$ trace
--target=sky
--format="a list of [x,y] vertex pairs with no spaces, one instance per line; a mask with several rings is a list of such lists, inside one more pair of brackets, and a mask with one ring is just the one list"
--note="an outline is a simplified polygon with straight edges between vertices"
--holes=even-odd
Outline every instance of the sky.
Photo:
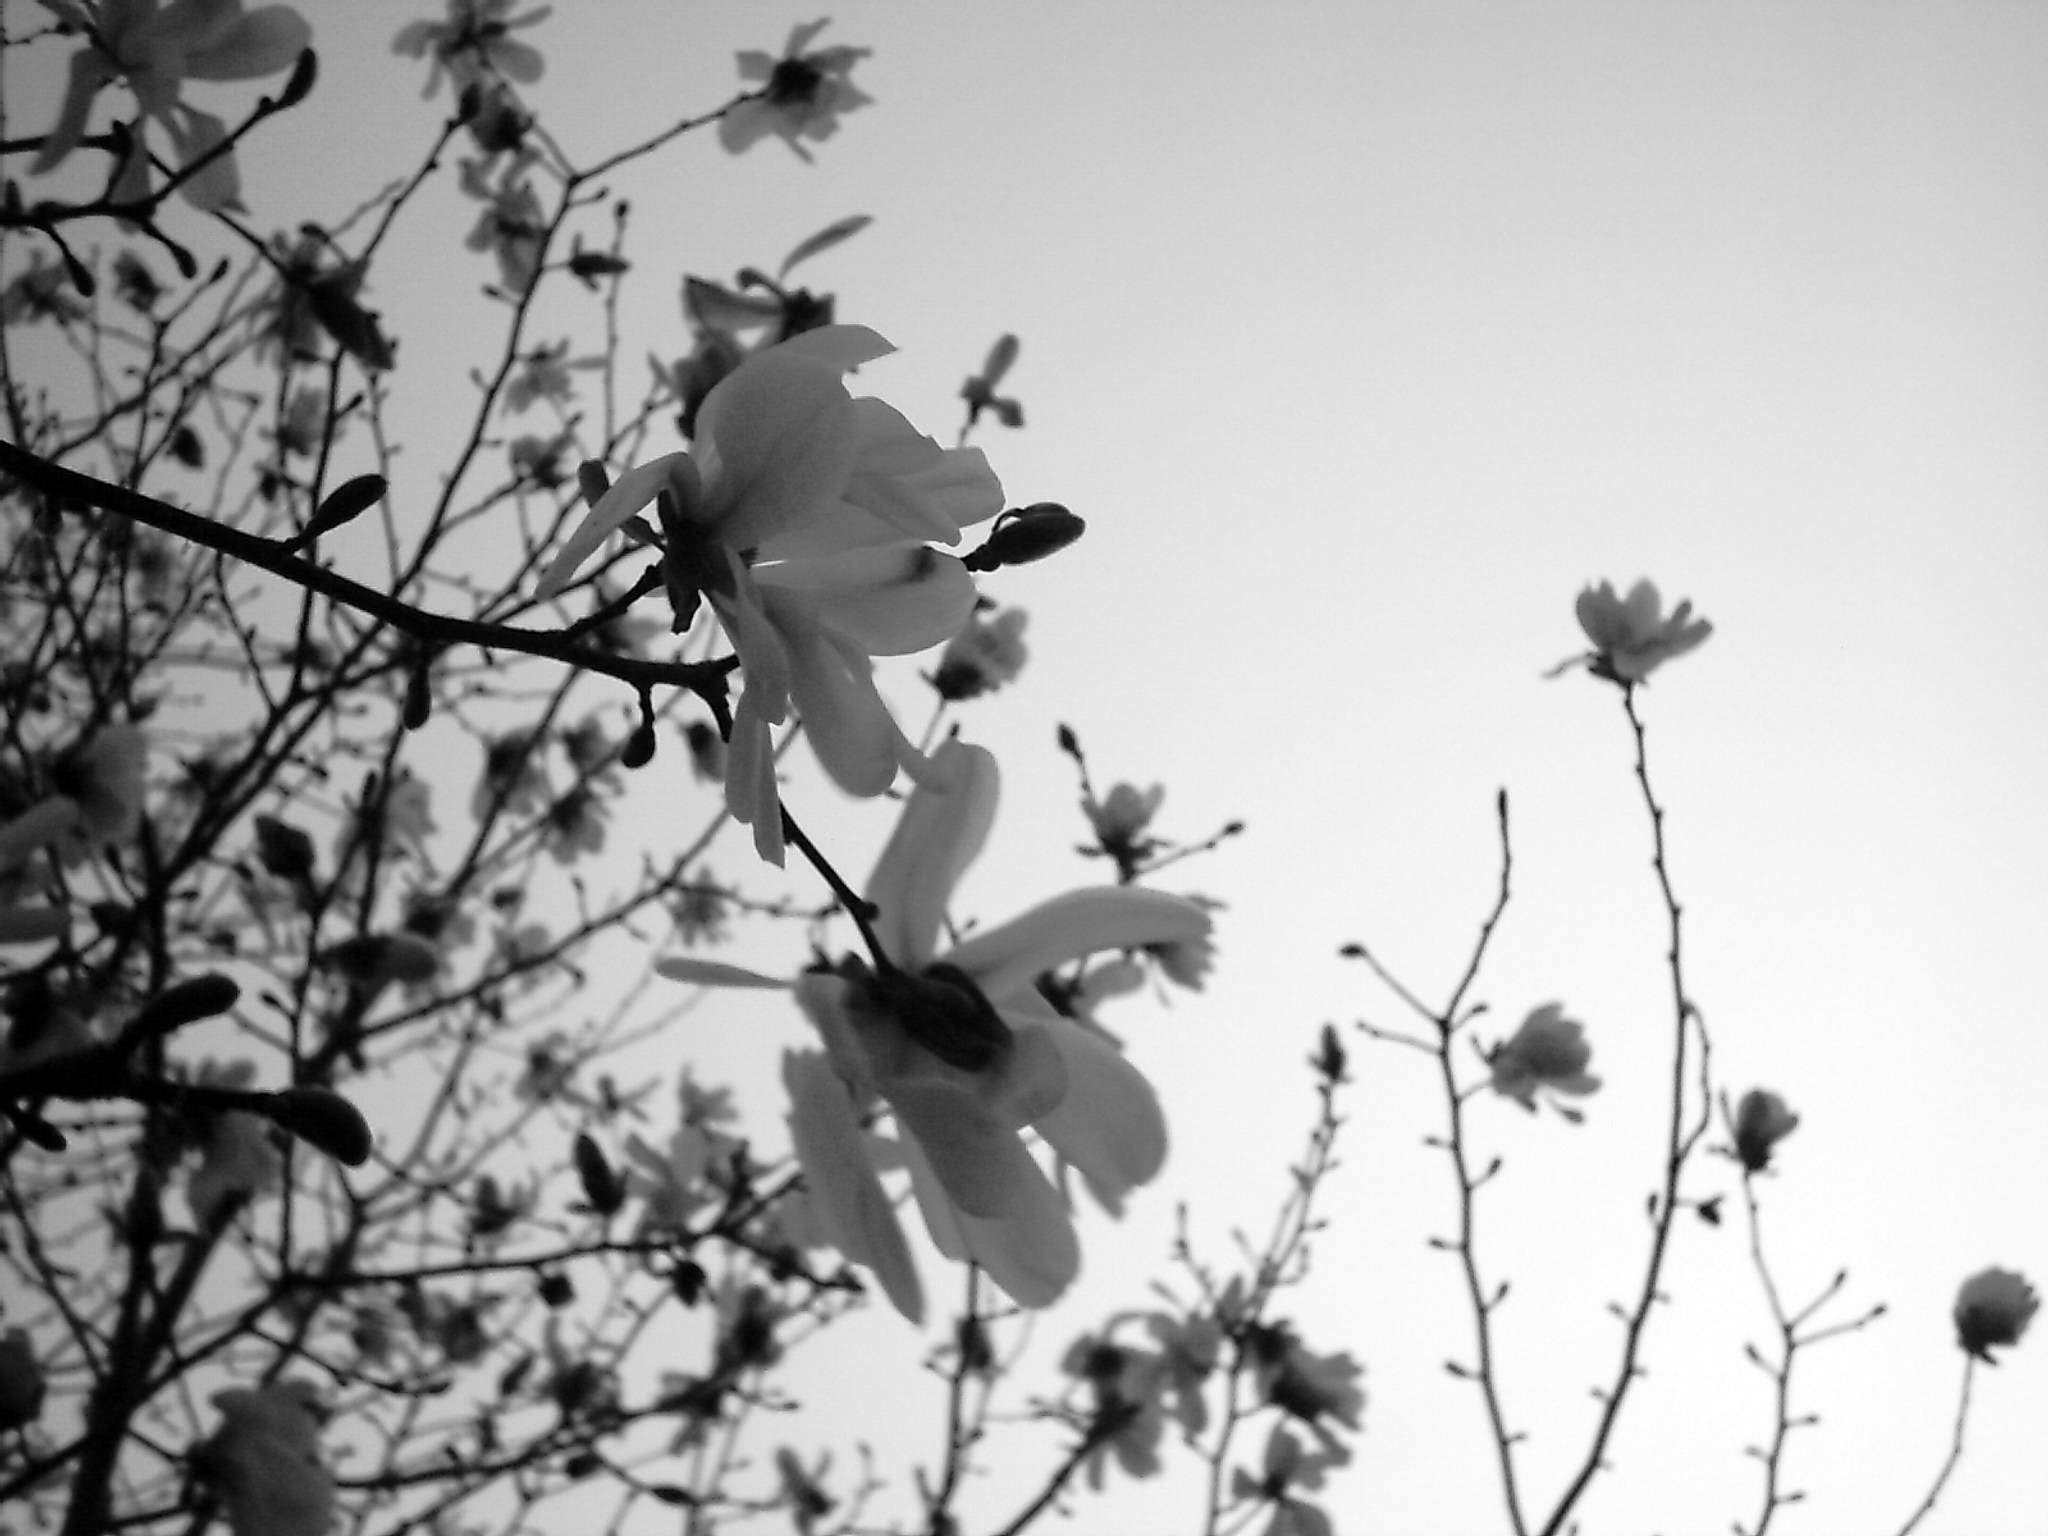
[[[1248,831],[1161,883],[1219,898],[1220,963],[1205,992],[1112,1019],[1169,1108],[1174,1159],[1120,1227],[1090,1218],[1076,1298],[1037,1330],[1048,1359],[1163,1270],[1177,1201],[1218,1260],[1234,1226],[1260,1231],[1310,1122],[1306,1054],[1323,1022],[1404,1024],[1400,1003],[1337,950],[1363,940],[1424,998],[1440,1002],[1459,973],[1497,882],[1496,790],[1512,803],[1515,895],[1478,988],[1501,1033],[1551,999],[1585,1022],[1603,1084],[1581,1125],[1475,1100],[1480,1145],[1506,1158],[1485,1205],[1487,1261],[1516,1287],[1502,1314],[1507,1390],[1539,1506],[1586,1429],[1616,1332],[1604,1309],[1638,1274],[1669,1030],[1659,910],[1616,690],[1546,669],[1581,648],[1571,601],[1585,583],[1649,576],[1714,622],[1714,638],[1641,692],[1695,993],[1725,1089],[1776,1088],[1803,1115],[1765,1209],[1781,1284],[1797,1300],[1848,1269],[1841,1316],[1884,1301],[1886,1318],[1803,1359],[1792,1480],[1810,1495],[1783,1530],[1896,1530],[1945,1454],[1960,1363],[1947,1314],[1962,1278],[1994,1262],[2048,1280],[2047,1136],[2033,1087],[2048,1078],[2037,960],[2048,915],[2048,613],[2037,597],[2048,568],[2048,9],[2033,4],[1121,4],[1114,7],[839,3],[822,41],[872,47],[854,78],[874,99],[805,165],[773,141],[731,158],[708,135],[618,179],[647,265],[727,278],[848,213],[875,224],[803,271],[902,349],[861,380],[942,438],[958,423],[957,387],[998,333],[1017,333],[1026,429],[979,436],[1015,504],[1058,499],[1088,518],[1088,537],[1060,561],[991,578],[990,595],[1030,610],[1030,667],[962,723],[1005,764],[1003,813],[962,902],[986,920],[1088,878],[1070,765],[1051,746],[1060,721],[1080,732],[1098,780],[1166,784],[1163,829],[1193,841],[1234,818]],[[1427,1246],[1454,1214],[1427,1062],[1349,1034],[1357,1082],[1311,1279],[1284,1302],[1313,1344],[1366,1362],[1366,1432],[1329,1501],[1341,1529],[1454,1533],[1500,1527],[1477,1396],[1443,1368],[1471,1351],[1450,1261]],[[1741,1351],[1768,1323],[1738,1228],[1685,1223],[1615,1469],[1584,1508],[1587,1531],[1715,1531],[1753,1515],[1769,1398]],[[565,1],[535,33],[548,73],[528,94],[555,136],[585,161],[730,95],[735,48],[777,49],[804,7]],[[332,217],[406,165],[437,110],[385,40],[423,8],[380,2],[313,13],[324,74],[305,121],[343,149],[317,166],[251,146],[251,205]],[[2032,1338],[1978,1382],[1968,1456],[1927,1531],[2022,1533],[2048,1498],[2048,1343]],[[489,357],[486,257],[449,253],[473,215],[451,195],[375,278],[411,361]],[[673,1042],[676,1059],[761,1072],[802,1024],[717,1006]],[[1080,1530],[1192,1526],[1196,1488],[1184,1478],[1081,1511]],[[663,358],[686,349],[671,277],[633,298],[621,324]],[[393,375],[426,465],[447,365]],[[815,1401],[865,1432],[874,1407],[843,1365]],[[901,1320],[877,1313],[845,1345],[915,1360]],[[860,871],[888,818],[847,814],[845,863]],[[839,826],[831,791],[799,771],[790,794]],[[1734,1192],[1732,1165],[1702,1160],[1689,1188]],[[925,710],[910,668],[894,674],[908,721]]]

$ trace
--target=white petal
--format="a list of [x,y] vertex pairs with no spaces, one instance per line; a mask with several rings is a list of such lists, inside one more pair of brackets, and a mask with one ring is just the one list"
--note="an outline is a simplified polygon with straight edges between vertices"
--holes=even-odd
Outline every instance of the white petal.
[[858,325],[843,324],[816,328],[801,333],[777,345],[773,352],[824,361],[841,372],[851,371],[863,363],[876,360],[897,351],[896,347],[870,328]]
[[[844,498],[900,531],[903,537],[953,544],[960,540],[960,524],[947,514],[941,496],[927,492],[928,485],[937,491],[945,486],[946,453],[933,438],[918,432],[902,413],[879,399],[863,398],[853,402],[860,433],[859,448]],[[990,474],[997,503],[1000,511],[1001,490]]]
[[756,567],[752,574],[761,588],[800,598],[817,621],[852,640],[868,655],[908,655],[951,639],[965,625],[977,599],[973,580],[959,561],[920,544],[898,544]]
[[968,1216],[999,1217],[1028,1200],[1027,1179],[1044,1177],[1023,1147],[1018,1130],[1001,1122],[969,1084],[933,1078],[887,1084],[886,1097],[901,1126],[923,1150],[955,1208]]
[[687,454],[666,455],[629,470],[608,488],[578,525],[541,578],[535,595],[545,601],[560,592],[606,541],[619,528],[677,478],[694,491],[697,485],[696,468]]
[[[1021,1201],[1000,1218],[976,1218],[949,1206],[941,1185],[912,1138],[905,1137],[904,1147],[918,1199],[935,1243],[952,1257],[973,1259],[1018,1305],[1040,1309],[1057,1300],[1079,1272],[1080,1247],[1066,1205],[1052,1184],[1033,1162],[1030,1179],[1020,1181]],[[1030,1160],[1020,1146],[1019,1155]]]
[[816,1052],[786,1052],[782,1071],[791,1102],[789,1124],[795,1150],[820,1220],[832,1242],[851,1260],[872,1269],[896,1309],[914,1324],[923,1322],[924,1306],[920,1282],[903,1233],[872,1164],[850,1095],[823,1055]]
[[973,936],[942,958],[970,973],[995,1002],[1024,991],[1041,972],[1096,952],[1199,939],[1212,930],[1210,914],[1192,902],[1166,893],[1130,887],[1099,887],[1073,891],[1043,903],[1016,918]]
[[735,709],[733,730],[728,745],[725,785],[726,806],[736,822],[753,827],[755,847],[761,858],[780,867],[785,861],[774,753],[768,724],[751,708],[749,695],[743,693]]
[[1147,1079],[1113,1045],[1064,1018],[1049,1020],[1042,1026],[1067,1065],[1068,1091],[1053,1110],[1036,1121],[1037,1129],[1062,1157],[1079,1169],[1093,1185],[1113,1197],[1155,1178],[1163,1165],[1167,1150],[1167,1127],[1157,1096]]
[[900,732],[877,690],[868,658],[812,625],[805,633],[784,636],[791,642],[792,695],[818,760],[836,784],[849,794],[869,798],[884,793],[894,783],[899,763]]
[[790,982],[738,966],[686,956],[674,956],[658,959],[653,968],[665,978],[688,984],[711,987],[726,987],[786,990]]
[[992,825],[1001,786],[996,760],[985,749],[955,740],[945,744],[931,757],[932,777],[948,786],[942,789],[922,782],[910,795],[890,839],[876,865],[864,895],[879,909],[875,927],[885,951],[906,967],[921,967],[933,957],[945,909],[964,870],[978,855]]
[[698,415],[698,439],[707,444],[716,468],[706,474],[704,520],[720,541],[738,550],[757,546],[787,530],[829,512],[838,502],[855,458],[857,435],[851,400],[833,366],[776,348],[752,356],[710,390]]

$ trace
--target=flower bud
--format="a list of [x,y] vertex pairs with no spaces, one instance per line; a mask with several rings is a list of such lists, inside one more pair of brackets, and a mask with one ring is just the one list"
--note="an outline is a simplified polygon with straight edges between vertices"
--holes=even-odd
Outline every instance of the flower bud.
[[2039,1306],[2039,1298],[2022,1275],[1993,1266],[1968,1279],[1960,1289],[1953,1312],[1961,1349],[1988,1364],[1996,1364],[1989,1352],[1992,1347],[2016,1345]]
[[1085,522],[1061,504],[1046,502],[1004,512],[997,520],[985,544],[962,558],[962,563],[971,571],[988,572],[1007,566],[1026,564],[1045,558],[1075,542],[1085,530]]
[[285,1131],[348,1166],[357,1168],[368,1160],[374,1141],[366,1119],[350,1101],[330,1089],[315,1087],[297,1087],[272,1095],[264,1110],[267,1117]]

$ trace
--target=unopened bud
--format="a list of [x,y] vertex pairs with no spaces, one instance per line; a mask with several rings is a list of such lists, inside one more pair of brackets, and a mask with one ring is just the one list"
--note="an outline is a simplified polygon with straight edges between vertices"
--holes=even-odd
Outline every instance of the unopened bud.
[[1076,541],[1085,530],[1085,522],[1059,503],[1046,502],[1004,512],[997,520],[986,543],[963,558],[962,562],[970,571],[987,572],[1006,566],[1026,564],[1048,557]]
[[610,487],[609,476],[603,464],[597,460],[591,459],[580,462],[577,467],[576,476],[579,489],[587,505],[594,506]]
[[349,1100],[328,1088],[298,1087],[272,1095],[263,1113],[288,1133],[352,1168],[367,1162],[374,1142],[366,1118]]

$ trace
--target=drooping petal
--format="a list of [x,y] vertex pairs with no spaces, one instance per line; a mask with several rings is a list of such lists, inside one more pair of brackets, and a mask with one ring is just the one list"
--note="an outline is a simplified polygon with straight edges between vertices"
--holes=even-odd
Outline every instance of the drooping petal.
[[311,42],[311,28],[299,13],[285,5],[269,5],[240,15],[185,57],[185,72],[188,77],[209,80],[257,79],[286,69]]
[[810,626],[804,613],[771,614],[762,588],[731,552],[720,549],[715,552],[726,565],[732,590],[730,595],[713,592],[712,603],[742,666],[746,687],[757,714],[772,724],[781,724],[786,718],[795,665],[789,641],[777,621],[784,618],[797,638]]
[[876,687],[869,658],[813,623],[797,628],[786,623],[779,627],[789,648],[792,695],[817,758],[834,782],[849,794],[865,798],[880,795],[894,783],[902,752],[908,746]]
[[705,456],[705,498],[698,518],[720,541],[737,550],[758,546],[786,529],[827,512],[838,500],[854,461],[857,442],[852,404],[836,367],[777,347],[750,358],[710,390],[697,417],[698,439]]
[[668,979],[700,986],[779,990],[787,990],[790,984],[786,979],[770,977],[740,966],[687,956],[673,956],[657,959],[654,965],[656,972]]
[[920,967],[933,958],[944,911],[964,870],[978,855],[992,826],[1000,791],[1000,772],[988,750],[955,740],[945,744],[931,757],[932,775],[944,788],[921,785],[910,794],[897,824],[874,869],[864,894],[877,910],[874,928],[886,952],[906,966]]
[[1019,1201],[998,1218],[977,1218],[952,1206],[940,1181],[913,1138],[904,1138],[904,1149],[914,1188],[935,1245],[950,1258],[973,1260],[1019,1305],[1040,1309],[1058,1300],[1079,1272],[1080,1245],[1063,1198],[1034,1162],[1030,1179],[1019,1179]]
[[794,1147],[820,1220],[832,1242],[852,1261],[872,1269],[897,1311],[914,1323],[922,1323],[925,1310],[920,1281],[903,1233],[870,1158],[851,1096],[823,1054],[817,1052],[786,1052],[782,1072],[792,1106],[788,1119]]
[[1190,942],[1207,935],[1213,923],[1208,912],[1193,903],[1166,893],[1131,887],[1100,887],[1073,891],[1039,904],[1018,917],[969,938],[943,958],[972,975],[987,995],[997,1002],[1026,989],[1041,972],[1092,953],[1163,943]]
[[784,844],[770,727],[751,706],[751,695],[743,692],[735,708],[733,728],[727,747],[725,797],[728,811],[736,822],[752,827],[756,851],[762,859],[781,868],[784,862]]
[[903,1130],[919,1144],[953,1204],[965,1215],[997,1217],[1028,1197],[1023,1181],[1043,1177],[1023,1146],[1018,1130],[995,1116],[971,1083],[933,1077],[888,1083],[885,1095]]
[[700,489],[698,469],[687,453],[669,454],[632,468],[615,481],[588,511],[541,578],[535,594],[544,601],[558,594],[611,536],[664,489],[672,489],[686,509],[699,499]]
[[1115,1197],[1158,1176],[1167,1152],[1167,1126],[1153,1086],[1114,1045],[1069,1020],[1053,1016],[1040,1026],[1066,1063],[1068,1089],[1054,1109],[1036,1119],[1036,1128],[1063,1158],[1080,1170],[1097,1190]]
[[847,638],[868,655],[906,655],[943,643],[959,631],[973,610],[976,594],[972,578],[957,559],[939,553],[922,544],[898,544],[876,548],[855,549],[821,558],[756,567],[752,574],[761,587],[800,597],[819,622]]

